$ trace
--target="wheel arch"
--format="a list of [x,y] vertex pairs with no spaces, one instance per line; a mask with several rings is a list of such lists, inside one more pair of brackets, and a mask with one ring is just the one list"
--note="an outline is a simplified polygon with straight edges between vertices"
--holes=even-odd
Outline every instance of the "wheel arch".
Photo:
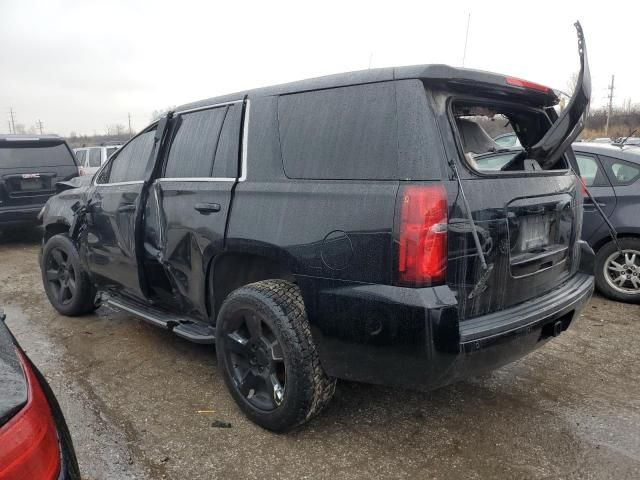
[[45,243],[51,238],[56,235],[69,233],[70,225],[65,221],[57,221],[59,222],[50,223],[44,226],[43,242]]
[[217,313],[226,297],[234,290],[248,284],[264,280],[279,279],[295,283],[295,278],[291,268],[283,261],[264,254],[238,251],[228,251],[218,255],[210,260],[208,265],[206,290],[207,308],[208,315],[214,323]]

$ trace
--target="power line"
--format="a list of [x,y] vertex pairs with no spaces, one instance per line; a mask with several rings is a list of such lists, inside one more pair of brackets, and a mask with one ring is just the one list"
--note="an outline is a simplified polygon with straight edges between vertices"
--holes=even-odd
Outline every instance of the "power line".
[[614,83],[615,75],[612,75],[611,79],[611,83],[608,87],[609,93],[608,97],[609,101],[608,106],[608,111],[606,124],[605,129],[605,136],[608,136],[609,125],[610,123],[610,119],[612,115],[613,102],[614,94]]

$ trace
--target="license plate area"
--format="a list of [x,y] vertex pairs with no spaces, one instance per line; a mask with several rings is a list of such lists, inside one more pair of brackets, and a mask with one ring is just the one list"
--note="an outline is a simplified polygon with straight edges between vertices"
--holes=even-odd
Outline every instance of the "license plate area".
[[515,277],[528,276],[546,270],[564,262],[568,257],[570,244],[574,235],[574,225],[575,213],[571,196],[567,194],[543,198],[521,199],[511,203],[508,207],[511,275]]
[[43,178],[22,178],[19,183],[21,191],[36,191],[45,189],[44,180]]

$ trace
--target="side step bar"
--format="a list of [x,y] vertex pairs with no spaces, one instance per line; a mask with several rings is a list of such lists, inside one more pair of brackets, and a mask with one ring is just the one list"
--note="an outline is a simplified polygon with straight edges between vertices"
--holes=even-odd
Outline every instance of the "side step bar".
[[133,314],[146,321],[158,327],[169,330],[181,337],[194,343],[207,344],[211,344],[215,343],[215,331],[212,326],[203,324],[186,318],[177,317],[157,308],[139,304],[138,302],[120,297],[117,298],[107,294],[103,294],[102,301],[106,304],[117,309],[123,310]]

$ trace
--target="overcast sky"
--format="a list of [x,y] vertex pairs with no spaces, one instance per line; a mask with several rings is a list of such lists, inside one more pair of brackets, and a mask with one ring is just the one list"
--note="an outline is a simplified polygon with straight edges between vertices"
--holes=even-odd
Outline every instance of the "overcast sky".
[[615,104],[630,98],[640,104],[640,64],[638,60],[640,1],[617,2],[471,1],[406,2],[288,1],[144,1],[0,0],[0,132],[8,132],[9,106],[15,110],[16,122],[30,128],[40,118],[47,132],[67,135],[72,131],[89,134],[105,132],[107,125],[126,122],[130,112],[135,131],[148,124],[153,110],[239,90],[339,72],[389,66],[430,63],[462,64],[467,16],[471,17],[465,66],[517,76],[565,90],[571,73],[578,70],[577,41],[572,23],[579,18],[585,31],[593,82],[592,108],[604,105],[611,74],[615,74]]

